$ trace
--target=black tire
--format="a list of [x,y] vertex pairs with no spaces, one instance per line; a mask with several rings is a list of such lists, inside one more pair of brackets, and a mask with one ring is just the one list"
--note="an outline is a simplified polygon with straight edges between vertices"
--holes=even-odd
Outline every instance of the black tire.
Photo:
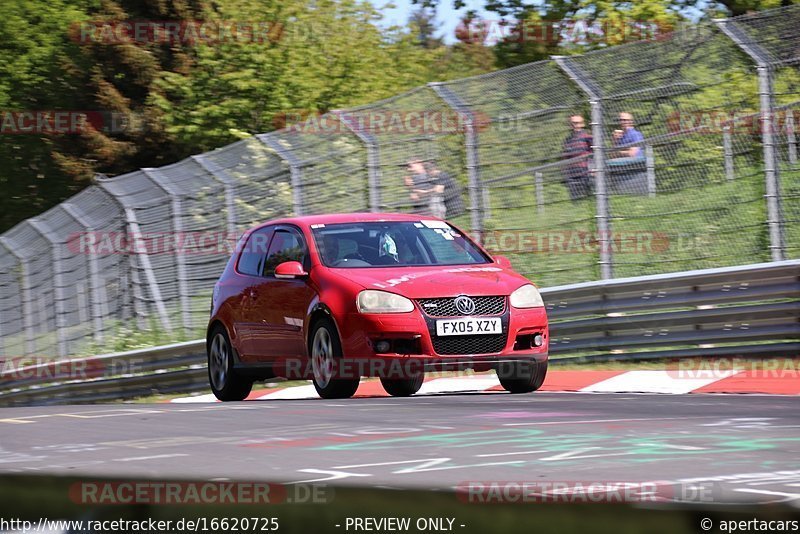
[[214,395],[221,401],[242,401],[247,397],[252,389],[253,381],[239,375],[235,371],[233,367],[234,361],[234,351],[226,330],[221,326],[217,325],[212,329],[207,346],[209,384]]
[[309,339],[308,353],[311,360],[312,374],[312,381],[317,392],[322,399],[339,399],[352,397],[358,387],[361,376],[346,378],[339,377],[339,368],[337,360],[341,360],[343,353],[337,331],[333,322],[327,318],[322,318],[314,323]]
[[381,383],[385,391],[390,395],[396,397],[407,397],[413,395],[418,392],[422,385],[424,380],[424,372],[420,372],[409,378],[388,378],[380,377]]
[[511,393],[528,393],[538,390],[542,385],[546,376],[548,365],[547,361],[538,362],[528,361],[519,361],[515,362],[507,362],[500,365],[497,369],[497,374],[500,382],[503,388]]

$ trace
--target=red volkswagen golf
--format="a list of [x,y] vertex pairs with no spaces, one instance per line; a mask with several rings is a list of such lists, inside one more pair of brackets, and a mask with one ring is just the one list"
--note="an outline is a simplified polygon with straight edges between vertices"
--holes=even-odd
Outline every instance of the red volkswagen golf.
[[548,321],[538,288],[513,270],[505,257],[493,258],[461,230],[439,219],[397,214],[335,214],[281,219],[257,226],[243,236],[214,290],[207,336],[208,369],[211,388],[220,401],[243,400],[255,381],[275,377],[310,378],[321,398],[345,398],[354,395],[362,376],[379,376],[386,391],[393,396],[410,396],[420,389],[426,370],[496,370],[502,387],[513,393],[538,390],[546,376],[548,352]]

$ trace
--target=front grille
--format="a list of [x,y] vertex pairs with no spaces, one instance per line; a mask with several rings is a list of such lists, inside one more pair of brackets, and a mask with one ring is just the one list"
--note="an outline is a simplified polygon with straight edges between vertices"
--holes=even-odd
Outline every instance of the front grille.
[[[455,307],[455,297],[447,297],[445,298],[435,298],[417,299],[422,310],[430,317],[446,317],[463,316]],[[475,297],[469,297],[475,302],[476,308],[475,312],[470,316],[478,316],[501,315],[505,309],[505,296],[477,296]]]
[[506,343],[506,334],[496,334],[492,335],[450,336],[440,337],[433,335],[432,340],[434,351],[438,354],[442,355],[475,354],[485,354],[501,352],[504,348]]

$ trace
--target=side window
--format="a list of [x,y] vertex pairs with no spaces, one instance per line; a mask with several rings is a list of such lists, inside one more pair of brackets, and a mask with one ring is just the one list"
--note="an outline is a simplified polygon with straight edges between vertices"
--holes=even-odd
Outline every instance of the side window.
[[282,229],[275,232],[275,234],[270,245],[266,260],[263,267],[263,276],[270,276],[274,275],[275,267],[281,263],[288,261],[297,261],[303,264],[306,256],[306,250],[305,241],[299,233],[293,230],[286,230]]
[[272,228],[263,228],[252,233],[249,237],[242,251],[238,261],[237,268],[238,272],[248,275],[259,276],[261,272],[264,258],[269,244],[269,239],[272,233]]

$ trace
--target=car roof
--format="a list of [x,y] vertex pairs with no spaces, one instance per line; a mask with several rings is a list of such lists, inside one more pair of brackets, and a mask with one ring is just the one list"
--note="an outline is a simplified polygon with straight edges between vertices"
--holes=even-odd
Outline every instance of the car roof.
[[432,220],[441,220],[434,217],[397,213],[337,213],[333,214],[322,214],[302,216],[278,219],[269,221],[258,226],[278,224],[293,224],[301,226],[308,226],[316,224],[330,224],[360,222],[393,221],[409,221]]

